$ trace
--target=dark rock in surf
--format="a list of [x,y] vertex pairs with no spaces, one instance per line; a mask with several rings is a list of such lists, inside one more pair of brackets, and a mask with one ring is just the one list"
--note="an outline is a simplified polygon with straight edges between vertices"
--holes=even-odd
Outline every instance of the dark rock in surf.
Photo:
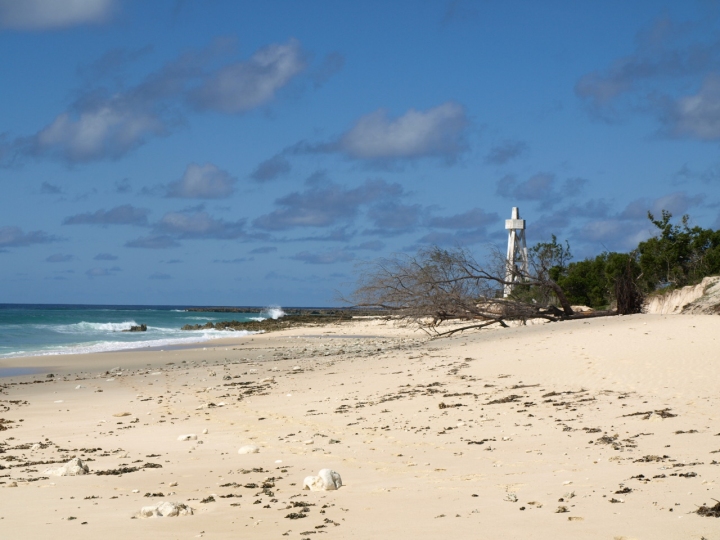
[[147,331],[147,325],[145,324],[139,324],[141,325],[136,325],[132,326],[128,329],[124,330],[121,331],[125,332],[143,332]]

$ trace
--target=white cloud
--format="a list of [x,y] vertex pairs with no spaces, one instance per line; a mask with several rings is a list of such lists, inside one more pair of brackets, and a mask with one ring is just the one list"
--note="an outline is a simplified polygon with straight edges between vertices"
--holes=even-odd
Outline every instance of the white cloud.
[[22,231],[19,227],[11,226],[0,227],[0,247],[24,247],[33,244],[48,243],[58,241],[58,237],[51,235],[42,231],[30,231],[26,233]]
[[645,198],[637,199],[629,203],[619,216],[621,219],[638,220],[647,220],[649,211],[658,218],[662,211],[666,210],[677,216],[686,213],[689,209],[702,203],[704,198],[703,194],[691,196],[684,192],[676,192],[653,199]]
[[257,51],[248,61],[235,63],[224,67],[211,76],[198,88],[191,93],[190,99],[198,108],[215,110],[226,113],[241,113],[261,105],[271,100],[277,91],[305,69],[306,65],[301,47],[297,40],[292,39],[284,44],[272,44]]
[[[108,159],[118,159],[153,137],[166,136],[185,123],[183,104],[192,104],[201,109],[229,113],[243,112],[267,103],[295,76],[305,69],[304,53],[296,39],[283,44],[271,44],[257,51],[249,60],[233,63],[208,72],[205,66],[214,62],[222,48],[216,44],[204,50],[183,54],[151,73],[137,85],[111,91],[106,86],[89,87],[65,111],[34,135],[17,138],[9,145],[0,139],[0,157],[14,149],[18,154],[57,158],[72,164]],[[117,59],[104,59],[99,64],[110,64],[129,61],[124,57],[134,58],[138,53],[122,55]]]
[[389,118],[386,110],[380,109],[359,119],[355,126],[342,136],[337,144],[342,151],[354,158],[377,160],[416,158],[430,156],[440,156],[452,161],[465,149],[464,134],[468,122],[464,108],[459,103],[447,102],[434,108],[423,111],[411,109],[402,116],[394,119]]
[[720,139],[720,76],[712,75],[707,78],[697,94],[681,97],[673,105],[667,113],[664,119],[669,134],[675,136],[685,136],[705,140],[715,140]]
[[162,135],[166,130],[163,122],[152,114],[113,104],[109,102],[99,107],[84,111],[76,115],[66,112],[57,116],[55,120],[30,139],[31,143],[31,152],[37,154],[54,154],[70,162],[85,162],[109,157],[117,158],[144,142],[145,137],[151,134]]
[[237,180],[227,172],[210,163],[202,165],[191,163],[187,168],[182,178],[168,185],[167,197],[211,199],[227,197],[234,192],[234,185]]
[[26,30],[36,30],[67,27],[82,24],[104,22],[112,13],[116,5],[116,0],[0,0],[0,26],[7,28]]
[[185,239],[215,238],[220,239],[234,239],[247,237],[244,228],[245,221],[241,219],[235,222],[227,222],[221,219],[215,219],[205,212],[167,212],[160,221],[153,226],[156,233],[173,235]]

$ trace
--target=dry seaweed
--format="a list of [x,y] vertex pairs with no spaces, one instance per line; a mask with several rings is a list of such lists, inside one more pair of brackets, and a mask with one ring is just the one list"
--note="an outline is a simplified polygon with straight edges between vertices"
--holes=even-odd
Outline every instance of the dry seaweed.
[[522,398],[522,396],[513,394],[509,395],[509,396],[488,402],[488,403],[485,405],[510,403],[515,402]]
[[699,507],[696,513],[701,516],[708,517],[716,517],[716,518],[720,517],[720,502],[715,499],[716,503],[713,507],[709,507],[703,504],[703,506]]
[[662,418],[670,418],[678,416],[669,411],[672,409],[666,408],[665,409],[650,411],[639,412],[623,415],[623,417],[639,416],[643,416],[642,420],[648,420],[652,415],[656,415]]

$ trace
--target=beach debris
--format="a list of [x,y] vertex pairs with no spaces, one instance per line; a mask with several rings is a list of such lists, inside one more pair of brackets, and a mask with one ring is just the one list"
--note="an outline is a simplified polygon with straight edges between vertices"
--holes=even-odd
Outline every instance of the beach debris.
[[321,469],[317,476],[309,476],[304,479],[303,484],[303,489],[313,491],[322,491],[337,490],[343,485],[340,475],[336,471],[329,469]]
[[713,517],[720,518],[720,502],[715,499],[716,503],[713,507],[709,507],[704,504],[697,509],[696,513],[701,516],[708,517]]
[[459,403],[451,404],[447,404],[443,402],[442,402],[438,404],[438,408],[441,409],[452,408],[456,407],[460,407],[464,406],[463,404]]
[[142,507],[138,516],[144,518],[163,517],[173,517],[187,515],[193,515],[193,509],[185,504],[167,501],[163,501],[154,505]]
[[208,430],[206,427],[204,430],[203,428],[202,434],[208,434]]
[[515,493],[509,492],[508,492],[504,498],[504,501],[516,503],[518,501],[518,497]]
[[259,453],[259,447],[254,445],[246,445],[239,448],[238,453],[242,455],[249,454]]
[[45,474],[56,476],[69,476],[84,475],[89,473],[89,468],[77,457],[72,459],[60,467],[54,468],[49,468],[44,471]]
[[195,434],[184,434],[186,435],[181,435],[176,439],[179,441],[186,441],[197,440],[197,435]]
[[295,519],[301,519],[306,517],[308,516],[304,513],[298,513],[294,512],[285,516],[285,518],[294,520]]
[[565,506],[559,506],[555,512],[556,513],[565,513],[569,512],[569,509]]
[[522,396],[513,394],[510,395],[506,397],[502,398],[501,398],[494,400],[490,401],[485,405],[497,404],[512,403],[517,401],[522,398]]
[[120,413],[116,413],[112,415],[115,417],[122,417],[131,416],[131,413],[129,412],[122,412]]
[[132,473],[137,471],[140,469],[137,467],[129,467],[123,466],[125,467],[120,467],[116,469],[112,469],[96,471],[94,474],[100,476],[119,476],[119,475]]
[[676,417],[677,415],[670,412],[672,410],[669,408],[665,408],[665,409],[649,411],[639,412],[622,415],[623,417],[642,416],[642,420],[647,420],[653,417],[658,417],[662,419]]

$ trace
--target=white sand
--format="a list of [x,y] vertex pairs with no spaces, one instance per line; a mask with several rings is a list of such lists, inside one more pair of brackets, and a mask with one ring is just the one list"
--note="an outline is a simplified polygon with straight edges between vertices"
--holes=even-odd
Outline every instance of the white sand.
[[[697,506],[720,498],[720,438],[720,380],[720,317],[639,315],[468,333],[431,342],[421,333],[373,321],[292,330],[248,338],[222,340],[193,349],[3,360],[0,367],[37,366],[55,373],[0,379],[0,418],[13,421],[0,436],[0,539],[271,538],[289,537],[368,538],[679,539],[719,539],[720,520],[693,514]],[[195,515],[167,518],[131,519],[141,508],[164,500],[187,504]],[[303,479],[327,467],[342,474],[343,488],[329,492],[301,491]],[[77,455],[90,466],[90,476],[48,477],[47,468]],[[146,462],[163,465],[118,475],[96,475],[91,473],[122,467],[142,467]],[[297,502],[312,504],[304,519],[285,518],[304,509]],[[256,444],[260,453],[239,455],[239,447]],[[177,441],[184,434],[197,434],[197,440]],[[114,366],[128,371],[105,375]]]

